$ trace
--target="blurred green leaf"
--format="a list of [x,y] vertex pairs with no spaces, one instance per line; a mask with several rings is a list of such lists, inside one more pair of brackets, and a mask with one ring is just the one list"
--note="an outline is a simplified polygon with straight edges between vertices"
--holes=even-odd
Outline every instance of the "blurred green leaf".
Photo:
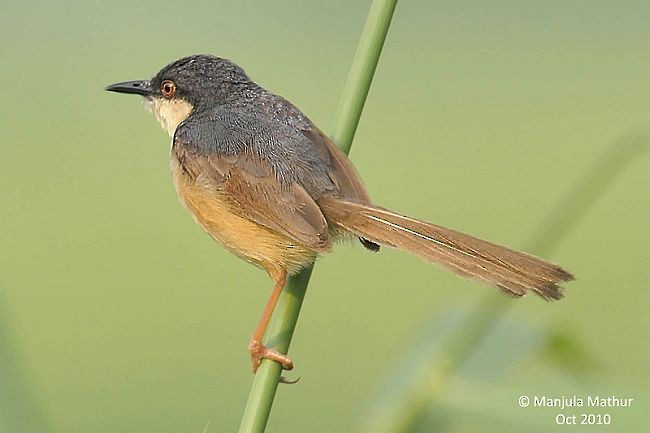
[[599,370],[600,364],[591,351],[585,345],[580,337],[576,335],[575,331],[565,326],[554,326],[547,330],[540,348],[540,355],[551,364],[562,369],[579,378],[585,378]]
[[[392,373],[391,386],[386,386],[375,399],[372,407],[362,422],[360,431],[364,433],[412,433],[421,428],[423,413],[432,410],[445,401],[447,389],[461,377],[472,377],[478,380],[499,377],[522,358],[540,347],[546,359],[558,366],[575,374],[588,372],[595,363],[593,357],[577,338],[557,329],[524,331],[525,325],[508,323],[502,319],[502,315],[513,300],[498,294],[490,294],[472,311],[457,321],[457,325],[445,329],[435,326],[439,333],[437,338],[429,341],[429,348],[420,342],[407,352],[415,353],[405,361],[407,365]],[[541,227],[531,239],[526,250],[550,255],[570,229],[583,218],[599,196],[603,194],[616,177],[637,157],[647,149],[650,141],[645,134],[635,134],[624,137],[612,145],[587,171],[571,191],[561,200]],[[518,341],[506,331],[521,330],[526,338]],[[432,424],[429,431],[437,431]]]
[[44,415],[43,410],[37,399],[35,389],[30,378],[23,358],[20,354],[11,331],[11,325],[5,305],[4,291],[0,287],[0,433],[45,433],[51,431]]

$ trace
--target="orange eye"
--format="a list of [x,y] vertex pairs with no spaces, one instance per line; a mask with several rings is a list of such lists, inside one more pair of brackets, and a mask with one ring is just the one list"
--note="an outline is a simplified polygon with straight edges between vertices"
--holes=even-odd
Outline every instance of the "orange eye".
[[164,80],[161,84],[161,91],[164,96],[168,98],[170,98],[174,94],[176,90],[176,86],[173,81],[169,80]]

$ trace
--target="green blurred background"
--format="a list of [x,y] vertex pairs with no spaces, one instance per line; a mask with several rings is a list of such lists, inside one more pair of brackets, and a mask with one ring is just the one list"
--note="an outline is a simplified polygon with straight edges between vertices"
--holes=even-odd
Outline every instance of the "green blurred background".
[[[169,139],[137,98],[105,93],[103,87],[112,82],[149,77],[171,60],[192,53],[212,53],[235,60],[259,83],[293,101],[326,131],[330,125],[370,2],[239,1],[155,2],[151,1],[21,2],[1,2],[2,149],[0,179],[0,381],[0,430],[4,432],[203,432],[236,431],[252,379],[246,347],[271,286],[266,275],[225,252],[197,227],[176,200],[168,169]],[[414,0],[399,3],[351,154],[376,203],[519,248],[600,154],[632,134],[647,146],[650,132],[650,4],[646,1],[465,2]],[[505,427],[545,431],[576,431],[554,425],[555,410],[516,407],[519,395],[582,396],[597,394],[636,398],[632,408],[613,411],[612,427],[590,427],[583,431],[640,431],[646,428],[650,382],[648,190],[650,175],[648,154],[641,154],[615,180],[550,258],[578,276],[562,302],[547,304],[531,296],[514,304],[501,323],[505,337],[482,349],[487,359],[474,359],[476,373],[452,382],[439,401],[443,408],[422,431],[502,431]],[[373,256],[357,246],[343,246],[317,264],[291,350],[301,384],[279,389],[268,432],[353,432],[364,422],[377,399],[402,356],[433,322],[467,314],[491,290],[392,250]],[[489,358],[519,353],[495,369]],[[508,329],[517,331],[522,338],[508,338]]]

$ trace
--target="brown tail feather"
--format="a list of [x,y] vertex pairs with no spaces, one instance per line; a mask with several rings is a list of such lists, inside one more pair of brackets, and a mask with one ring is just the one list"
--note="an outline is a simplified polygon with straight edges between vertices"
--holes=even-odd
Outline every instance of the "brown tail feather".
[[573,280],[573,276],[561,268],[536,257],[501,246],[449,229],[401,215],[383,208],[334,198],[323,198],[318,203],[327,219],[333,224],[355,235],[380,244],[394,247],[411,252],[428,261],[439,263],[461,276],[480,280],[498,287],[507,293],[518,297],[523,295],[529,291],[533,291],[545,299],[561,299],[562,292],[561,282]]

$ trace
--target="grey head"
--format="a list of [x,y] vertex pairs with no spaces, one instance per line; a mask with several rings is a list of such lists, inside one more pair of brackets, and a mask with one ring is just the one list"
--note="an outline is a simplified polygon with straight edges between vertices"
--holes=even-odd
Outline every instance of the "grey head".
[[105,89],[113,92],[142,95],[145,99],[148,106],[165,129],[172,135],[178,124],[184,120],[193,112],[219,105],[241,98],[243,93],[257,87],[249,78],[241,67],[226,59],[209,55],[192,55],[175,61],[164,67],[151,80],[141,80],[122,82],[110,85]]

